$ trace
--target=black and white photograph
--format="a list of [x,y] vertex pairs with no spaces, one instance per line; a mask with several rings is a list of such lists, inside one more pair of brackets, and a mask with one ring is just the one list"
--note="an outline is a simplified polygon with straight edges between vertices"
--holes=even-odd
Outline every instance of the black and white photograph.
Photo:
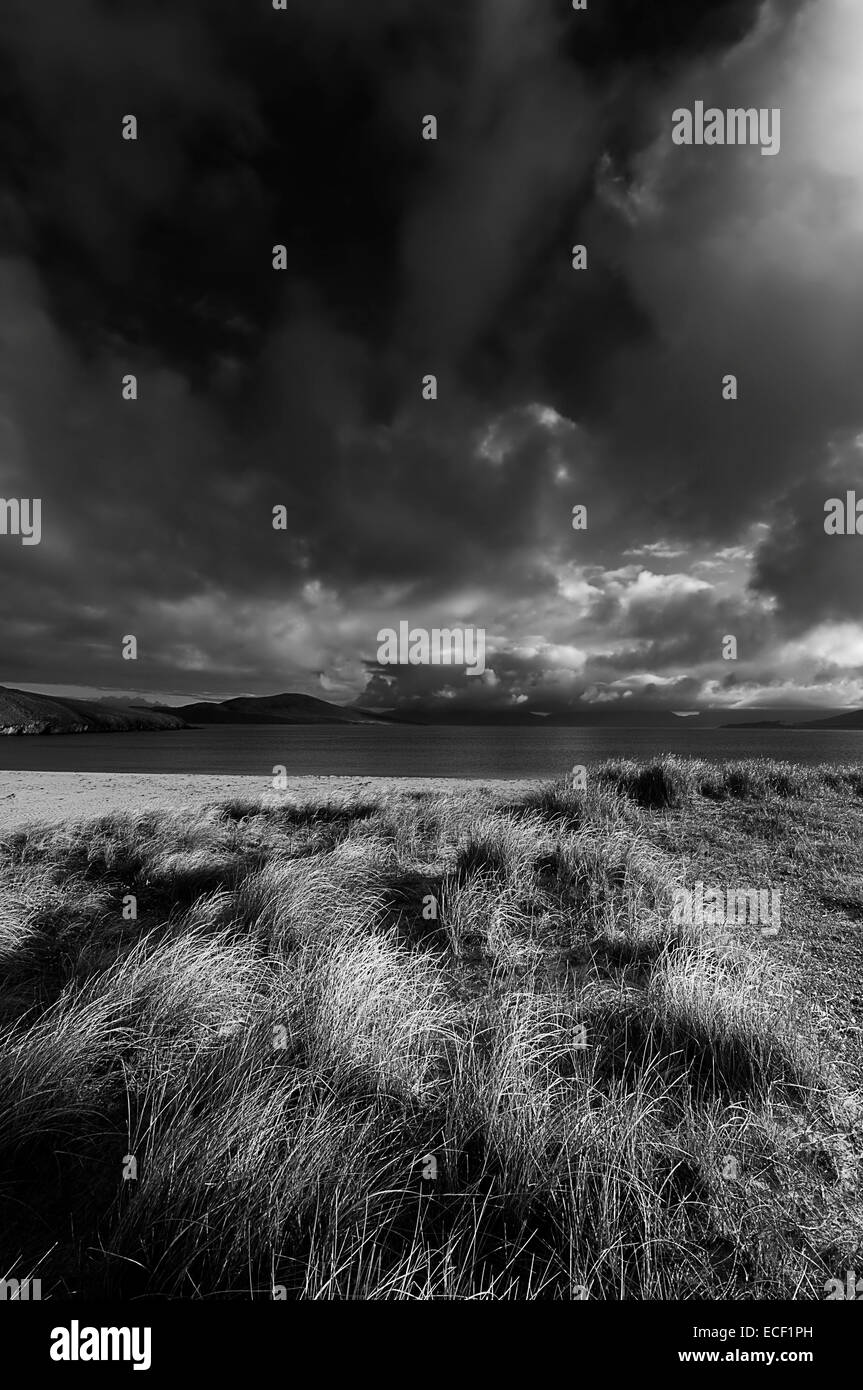
[[[816,1313],[849,1337],[853,1317],[816,1305],[863,1300],[863,13],[861,0],[1,0],[0,61],[0,1296],[0,1326],[45,1373],[112,1359],[156,1376],[195,1365],[159,1341],[159,1319],[208,1315],[227,1338],[252,1306],[266,1328],[302,1328],[296,1305],[391,1301],[565,1304],[571,1336],[626,1341],[621,1305],[651,1305],[637,1364],[820,1362]],[[46,1330],[24,1346],[36,1303]]]

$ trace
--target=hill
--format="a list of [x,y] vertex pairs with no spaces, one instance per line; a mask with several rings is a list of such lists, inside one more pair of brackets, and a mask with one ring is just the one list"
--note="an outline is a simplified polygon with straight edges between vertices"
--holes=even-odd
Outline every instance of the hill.
[[99,703],[56,698],[0,686],[0,735],[67,734],[94,732],[114,732],[177,729],[188,727],[183,719],[175,714],[131,705],[104,705]]
[[[528,707],[448,709],[435,702],[410,709],[371,710],[355,704],[340,706],[315,697],[293,693],[283,693],[270,696],[234,698],[219,702],[198,702],[178,707],[154,706],[164,712],[177,714],[189,724],[351,724],[422,725],[469,727],[550,727],[573,728],[585,727],[614,728],[638,727],[662,729],[736,727],[750,727],[741,722],[749,711],[725,712],[728,724],[719,725],[716,711],[702,711],[699,719],[686,720],[668,709],[610,710],[606,707],[582,706],[562,710],[538,711]],[[768,727],[778,727],[782,724],[775,717],[779,712],[799,719],[804,712],[799,710],[779,711],[764,709],[763,714],[775,718]]]
[[851,710],[829,717],[812,720],[793,726],[798,728],[847,729],[863,729],[863,710]]
[[[188,724],[374,724],[391,722],[384,716],[373,715],[355,707],[342,707],[314,697],[292,693],[284,693],[263,697],[239,697],[216,703],[198,702],[171,710]],[[169,712],[166,707],[158,706],[164,712]]]

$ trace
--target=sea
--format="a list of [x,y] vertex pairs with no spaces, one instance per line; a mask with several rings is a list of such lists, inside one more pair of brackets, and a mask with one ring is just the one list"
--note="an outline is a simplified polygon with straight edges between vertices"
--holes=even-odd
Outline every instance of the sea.
[[170,731],[0,737],[0,773],[5,770],[166,774],[258,775],[270,778],[274,768],[284,766],[288,775],[329,775],[503,779],[549,779],[566,774],[574,767],[613,757],[651,758],[668,753],[713,759],[767,756],[796,763],[842,762],[863,764],[863,730],[715,729],[452,727],[364,725],[350,726],[222,726]]

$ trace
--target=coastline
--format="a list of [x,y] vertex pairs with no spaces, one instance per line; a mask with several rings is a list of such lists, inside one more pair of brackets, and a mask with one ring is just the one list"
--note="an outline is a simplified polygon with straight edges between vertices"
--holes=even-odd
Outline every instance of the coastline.
[[133,813],[155,809],[197,807],[230,797],[259,797],[270,804],[274,796],[297,798],[419,792],[438,794],[463,795],[483,789],[511,792],[536,785],[542,779],[509,779],[335,775],[300,775],[288,778],[286,792],[273,793],[271,778],[251,775],[234,775],[7,771],[0,773],[0,832],[38,821],[54,823],[68,819],[93,818],[116,810]]

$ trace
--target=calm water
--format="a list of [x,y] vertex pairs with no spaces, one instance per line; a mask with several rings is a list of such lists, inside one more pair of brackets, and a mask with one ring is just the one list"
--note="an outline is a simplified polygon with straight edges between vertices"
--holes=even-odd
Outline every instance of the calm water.
[[667,753],[714,758],[765,755],[808,764],[824,761],[863,762],[863,731],[719,730],[582,729],[458,728],[363,726],[218,726],[186,731],[22,737],[0,737],[0,770],[237,774],[271,776],[274,765],[285,765],[289,774],[531,778],[560,776],[574,766],[613,756],[649,757]]

